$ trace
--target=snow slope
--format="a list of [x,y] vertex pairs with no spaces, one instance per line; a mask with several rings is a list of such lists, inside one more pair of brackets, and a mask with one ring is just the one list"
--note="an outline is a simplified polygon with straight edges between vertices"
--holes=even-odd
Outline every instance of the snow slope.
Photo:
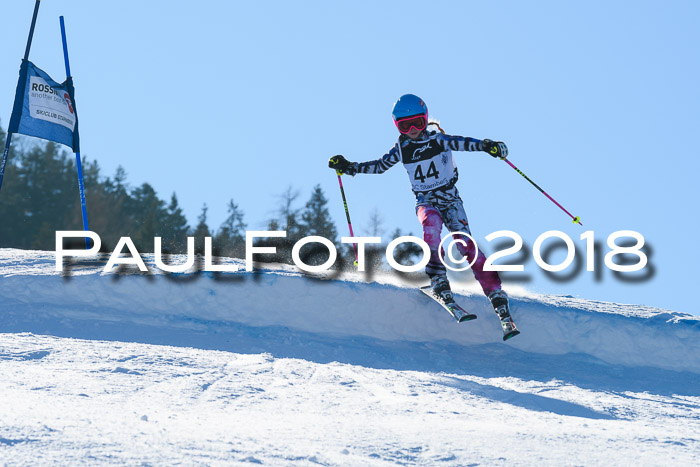
[[68,274],[54,273],[54,253],[0,249],[0,373],[0,461],[23,464],[46,462],[71,464],[103,462],[190,463],[247,462],[273,464],[374,465],[407,464],[657,464],[693,465],[700,458],[700,317],[644,307],[529,294],[512,297],[512,310],[523,334],[503,344],[498,322],[483,296],[464,292],[457,299],[480,316],[476,321],[460,324],[411,285],[387,276],[367,284],[361,276],[311,279],[288,267],[267,267],[256,273],[160,275],[100,274],[105,261],[73,263]]

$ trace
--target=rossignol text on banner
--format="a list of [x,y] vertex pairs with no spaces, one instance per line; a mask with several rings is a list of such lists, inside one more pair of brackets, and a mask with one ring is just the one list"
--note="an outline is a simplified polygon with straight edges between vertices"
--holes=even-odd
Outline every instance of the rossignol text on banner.
[[75,152],[79,152],[79,139],[77,121],[77,115],[73,98],[74,92],[72,81],[70,77],[64,83],[57,83],[45,72],[28,60],[23,60],[20,72],[20,80],[17,91],[19,98],[16,98],[8,130],[12,133],[18,133],[41,138],[69,146]]

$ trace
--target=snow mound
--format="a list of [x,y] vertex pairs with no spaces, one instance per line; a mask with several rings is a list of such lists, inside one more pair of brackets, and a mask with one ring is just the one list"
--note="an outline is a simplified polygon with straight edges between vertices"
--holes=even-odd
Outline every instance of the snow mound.
[[[480,317],[476,321],[458,324],[442,309],[412,286],[390,278],[381,278],[382,282],[366,282],[354,276],[319,279],[307,277],[290,267],[268,267],[249,273],[243,271],[224,274],[102,274],[103,261],[73,263],[67,275],[54,272],[54,253],[5,249],[0,250],[0,300],[3,305],[0,332],[29,332],[61,336],[170,344],[251,352],[270,351],[270,344],[308,350],[316,345],[316,359],[322,347],[329,361],[371,340],[375,346],[421,344],[423,352],[430,352],[431,345],[454,349],[466,355],[529,355],[533,361],[548,355],[572,355],[592,357],[606,364],[700,373],[700,317],[647,307],[598,302],[558,296],[512,297],[512,313],[523,334],[503,344],[499,322],[484,296],[477,294],[457,294],[457,301]],[[144,256],[147,264],[152,264],[152,257]]]

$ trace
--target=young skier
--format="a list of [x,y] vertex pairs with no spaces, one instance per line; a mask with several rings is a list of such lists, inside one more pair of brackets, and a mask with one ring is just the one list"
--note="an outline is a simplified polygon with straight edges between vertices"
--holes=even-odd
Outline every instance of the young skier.
[[[428,130],[428,110],[423,100],[412,94],[402,95],[394,105],[392,115],[400,135],[397,143],[380,159],[360,163],[347,161],[342,155],[331,156],[328,166],[343,174],[353,176],[358,173],[381,174],[401,161],[407,171],[416,199],[416,212],[423,229],[424,240],[430,247],[431,255],[425,270],[431,280],[433,293],[448,305],[454,303],[445,267],[440,258],[444,256],[444,251],[438,251],[443,223],[451,231],[471,234],[466,214],[456,186],[458,172],[453,160],[452,151],[483,151],[498,159],[505,159],[508,153],[505,143],[458,136],[452,136]],[[497,272],[483,270],[485,255],[477,249],[467,236],[454,235],[465,240],[466,245],[456,243],[459,251],[470,263],[476,259],[472,267],[475,277],[500,318],[504,333],[504,340],[519,334],[510,314],[507,295],[501,288],[501,282]]]

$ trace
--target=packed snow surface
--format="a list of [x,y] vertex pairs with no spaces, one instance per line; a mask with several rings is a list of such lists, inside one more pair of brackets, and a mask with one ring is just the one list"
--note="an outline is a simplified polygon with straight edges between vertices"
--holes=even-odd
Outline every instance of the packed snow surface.
[[54,253],[0,249],[0,462],[10,464],[54,464],[145,463],[309,465],[697,465],[700,461],[700,317],[640,306],[587,301],[570,297],[512,294],[512,312],[522,334],[504,344],[497,318],[482,295],[463,290],[456,299],[480,318],[460,325],[405,278],[354,276],[310,278],[289,267],[268,266],[249,273],[167,275],[154,270],[141,275],[128,268],[115,275],[101,273],[106,260],[74,262],[63,274],[54,271]]

